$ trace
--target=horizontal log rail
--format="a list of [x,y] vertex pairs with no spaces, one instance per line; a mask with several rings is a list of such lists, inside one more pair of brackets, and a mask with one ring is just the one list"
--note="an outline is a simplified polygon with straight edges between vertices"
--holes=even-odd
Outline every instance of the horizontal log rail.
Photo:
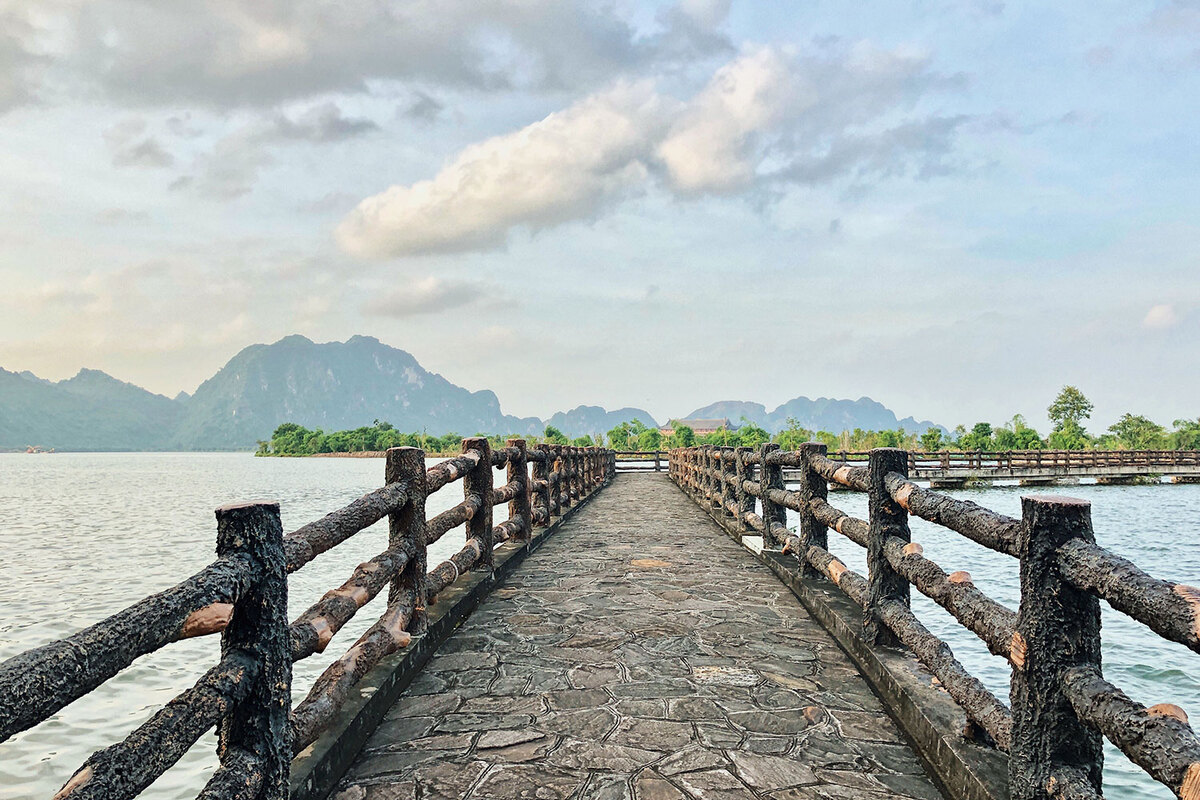
[[[862,637],[871,645],[904,647],[929,670],[965,713],[964,733],[1009,753],[1009,789],[1014,800],[1101,798],[1102,735],[1183,800],[1200,800],[1200,744],[1181,709],[1173,705],[1140,706],[1103,678],[1100,668],[1099,599],[1164,637],[1200,654],[1200,588],[1158,579],[1095,543],[1088,502],[1059,497],[1025,497],[1020,520],[916,485],[908,476],[928,466],[1014,467],[1030,464],[1053,467],[1200,465],[1200,453],[1181,451],[1044,451],[917,454],[883,447],[866,453],[827,454],[824,444],[810,443],[793,452],[768,444],[758,449],[703,446],[669,450],[669,477],[736,535],[762,534],[763,546],[798,558],[804,577],[831,582],[864,611]],[[977,544],[1017,559],[1022,592],[1019,610],[1011,610],[979,591],[966,571],[947,572],[910,539],[909,514],[954,531]],[[993,696],[915,616],[909,606],[910,586],[930,598],[1011,665],[1010,705]],[[867,549],[868,575],[851,572],[827,547],[829,529]],[[827,502],[831,485],[868,494],[869,519],[853,518]],[[792,488],[784,488],[783,469],[793,470]],[[798,525],[789,528],[785,512],[798,516]]]
[[[198,796],[210,800],[285,800],[292,756],[312,743],[332,722],[366,673],[424,631],[427,603],[473,570],[492,570],[494,548],[503,542],[528,540],[537,526],[547,527],[575,503],[603,487],[615,473],[616,458],[613,450],[552,445],[529,447],[519,438],[493,450],[485,437],[463,440],[462,454],[426,468],[424,453],[415,447],[387,450],[384,486],[284,536],[277,503],[257,502],[218,508],[217,560],[182,583],[149,597],[69,637],[21,653],[0,664],[0,742],[47,719],[74,700],[90,692],[142,656],[180,639],[221,633],[220,662],[121,742],[92,754],[55,797],[122,799],[136,796],[180,758],[207,730],[218,727],[220,765]],[[287,576],[385,517],[388,521],[388,545],[289,624],[287,620]],[[341,628],[386,588],[388,597],[384,612],[350,648],[324,670],[302,702],[291,708],[291,663],[323,652]],[[467,529],[463,549],[427,571],[427,547],[460,525]],[[424,509],[429,495],[461,479],[464,500],[428,520]],[[492,508],[507,502],[508,520],[492,525]],[[496,467],[507,469],[507,481],[496,487],[492,478]]]

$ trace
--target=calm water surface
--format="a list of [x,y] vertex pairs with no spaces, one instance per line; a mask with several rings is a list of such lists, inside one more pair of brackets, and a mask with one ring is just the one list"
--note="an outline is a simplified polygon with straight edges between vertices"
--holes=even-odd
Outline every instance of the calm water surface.
[[[153,592],[172,586],[213,560],[216,506],[240,499],[267,498],[280,500],[285,530],[291,530],[381,485],[383,462],[377,459],[257,459],[243,454],[59,454],[35,457],[0,453],[0,659],[73,632]],[[93,751],[118,741],[216,662],[218,636],[177,643],[139,661],[97,690],[33,729],[0,745],[0,798],[49,797]],[[1200,585],[1200,485],[1101,487],[1083,485],[1058,491],[1091,500],[1098,541],[1161,578]],[[1103,607],[1105,675],[1141,703],[1175,702],[1200,721],[1200,657]],[[1014,609],[1018,600],[1016,561],[978,546],[942,528],[913,519],[913,536],[946,570],[967,569],[981,589]],[[378,524],[289,577],[292,618],[347,577],[356,565],[386,546],[386,524]],[[1007,698],[1008,667],[938,607],[914,592],[913,607],[931,631],[950,642],[957,657],[1001,697]],[[161,799],[193,797],[215,767],[215,736],[207,736],[143,796]],[[383,606],[377,599],[343,629],[325,653],[295,664],[295,701],[302,699],[315,677],[374,621]],[[1173,796],[1109,747],[1106,757],[1106,793],[1115,800],[1140,800]],[[1019,496],[1031,490],[1012,488],[950,492],[1001,512],[1019,517]],[[852,568],[865,573],[864,551],[831,531],[831,549]],[[832,491],[829,502],[855,516],[866,516],[865,495]],[[461,527],[431,547],[430,564],[443,560],[462,545]],[[462,499],[456,483],[430,498],[431,516]],[[497,522],[506,516],[502,505],[496,509]]]
[[[383,459],[309,459],[255,458],[247,454],[0,454],[0,660],[79,630],[140,599],[178,583],[215,559],[215,507],[232,501],[263,498],[278,500],[286,532],[342,506],[383,483]],[[212,636],[172,644],[146,657],[40,725],[0,744],[0,798],[50,798],[93,751],[117,742],[217,662],[220,637]],[[289,578],[289,616],[293,618],[350,575],[356,565],[386,549],[387,527],[384,520],[320,557]],[[142,796],[159,800],[194,797],[216,766],[215,735],[209,734]],[[294,702],[301,701],[319,674],[383,613],[384,600],[377,597],[340,631],[326,650],[294,665]],[[450,531],[429,549],[431,567],[462,547],[465,528]],[[462,500],[461,481],[433,494],[427,506],[430,517]],[[505,505],[494,508],[496,523],[508,517]],[[498,470],[495,484],[507,482]]]

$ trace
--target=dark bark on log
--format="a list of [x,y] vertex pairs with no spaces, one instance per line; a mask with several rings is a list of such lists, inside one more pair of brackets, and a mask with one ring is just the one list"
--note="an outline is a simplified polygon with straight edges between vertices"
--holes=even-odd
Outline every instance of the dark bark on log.
[[427,531],[425,507],[427,494],[427,474],[424,464],[424,452],[417,448],[401,447],[387,450],[386,473],[388,482],[407,480],[410,486],[409,501],[401,508],[389,515],[389,549],[406,549],[411,555],[402,570],[392,578],[388,596],[388,606],[406,605],[413,610],[409,629],[412,633],[422,633],[427,627],[426,609]]
[[1018,547],[1020,563],[1021,602],[1010,660],[1014,663],[1010,693],[1014,722],[1013,740],[1010,754],[1009,781],[1013,800],[1046,800],[1046,784],[1056,769],[1066,767],[1081,769],[1095,789],[1100,790],[1103,753],[1100,734],[1079,719],[1064,691],[1063,678],[1066,669],[1081,666],[1100,667],[1100,611],[1098,598],[1074,587],[1061,576],[1056,555],[1062,545],[1074,538],[1094,543],[1088,503],[1066,497],[1022,497],[1023,519]]
[[948,645],[928,631],[905,604],[890,600],[877,607],[878,618],[890,629],[897,639],[912,651],[926,668],[933,672],[946,690],[971,720],[985,730],[1001,750],[1007,750],[1012,742],[1013,721],[1009,709],[989,691],[957,661]]
[[793,553],[799,557],[803,553],[803,558],[820,573],[831,580],[837,587],[860,607],[865,608],[869,590],[868,582],[866,578],[850,570],[838,559],[825,549],[811,544],[806,551],[799,551],[802,543],[797,535],[788,533],[784,539],[783,553]]
[[444,486],[464,476],[479,463],[482,455],[478,450],[467,450],[461,455],[442,462],[427,470],[427,494],[432,494]]
[[219,559],[191,577],[172,588],[151,596],[71,636],[16,655],[0,665],[0,742],[40,722],[111,678],[138,658],[180,638],[187,620],[197,611],[215,604],[232,604],[243,595],[253,580],[256,571],[251,558],[240,556]]
[[761,533],[764,529],[765,525],[763,520],[760,515],[752,512],[746,514],[744,518],[747,524],[753,529]]
[[490,442],[484,437],[477,437],[463,440],[463,447],[478,450],[485,456],[476,467],[465,476],[463,485],[464,499],[478,498],[482,501],[480,510],[466,523],[466,539],[478,538],[483,545],[483,552],[478,566],[490,570],[493,565],[493,513],[492,509],[493,473],[490,456]]
[[511,446],[501,447],[490,451],[490,460],[493,467],[497,467],[506,465],[511,457],[515,455],[514,450]]
[[1102,796],[1090,783],[1085,772],[1077,769],[1062,767],[1054,771],[1047,780],[1046,789],[1049,796],[1055,800],[1105,800]]
[[978,636],[993,654],[1009,657],[1017,616],[1015,612],[994,601],[974,586],[964,572],[948,576],[939,565],[923,556],[918,546],[893,538],[885,543],[885,555],[892,567],[921,592],[947,610],[962,624]]
[[[828,527],[813,511],[813,503],[824,503],[827,497],[828,489],[827,481],[816,472],[811,463],[813,458],[824,457],[826,452],[826,445],[809,441],[803,444],[797,454],[801,471],[799,488],[796,494],[799,501],[799,533],[801,552],[807,552],[809,547],[815,546],[822,549],[828,549],[827,531]],[[814,578],[819,574],[805,558],[802,563],[802,573],[804,577]]]
[[202,676],[195,685],[174,698],[121,742],[92,754],[55,796],[53,800],[117,800],[135,796],[180,759],[202,735],[231,713],[234,707],[248,696],[259,673],[259,664],[248,654],[236,651],[225,654],[220,663]]
[[1200,588],[1158,580],[1143,571],[1131,562],[1114,554],[1095,544],[1076,539],[1064,544],[1058,554],[1058,564],[1064,578],[1078,588],[1094,593],[1118,610],[1147,626],[1164,638],[1181,644],[1196,652],[1200,652]]
[[196,800],[257,800],[263,784],[264,776],[262,759],[250,751],[238,748],[227,753],[216,771],[197,796]]
[[1020,521],[995,512],[968,501],[957,500],[942,494],[916,486],[899,473],[886,476],[886,485],[893,499],[910,513],[953,530],[990,549],[1013,556],[1017,554],[1017,542],[1021,525]]
[[428,578],[430,597],[430,602],[447,587],[451,585],[463,574],[471,570],[478,562],[482,554],[482,543],[477,539],[470,539],[462,549],[430,571]]
[[491,504],[494,506],[508,503],[516,497],[521,488],[518,484],[511,482],[493,490],[491,497]]
[[756,498],[761,498],[762,494],[762,487],[760,482],[750,480],[746,480],[742,483],[744,488],[747,493]]
[[217,509],[217,553],[223,556],[243,552],[260,565],[259,577],[235,606],[230,622],[221,635],[222,660],[237,654],[244,654],[254,660],[258,668],[246,696],[221,718],[218,728],[218,755],[222,757],[233,748],[249,750],[262,759],[264,773],[261,797],[265,800],[284,800],[288,797],[291,744],[288,716],[291,700],[292,661],[287,613],[288,587],[282,529],[278,503],[252,502],[224,506]]
[[482,500],[477,495],[466,499],[455,506],[439,514],[427,522],[426,531],[427,544],[433,544],[449,531],[470,520],[482,505]]
[[868,491],[869,480],[868,469],[864,467],[852,467],[848,465],[833,461],[826,457],[817,456],[811,459],[812,468],[826,480],[862,492]]
[[751,473],[751,469],[745,462],[745,456],[751,452],[749,447],[737,447],[734,452],[734,493],[738,509],[734,516],[736,520],[739,534],[743,534],[749,529],[745,519],[745,515],[754,511],[756,505],[754,497],[745,490],[745,482]]
[[781,506],[798,512],[803,509],[803,504],[799,492],[785,489],[775,488],[767,489],[766,495],[771,502],[778,506]]
[[527,527],[524,520],[518,519],[509,519],[492,528],[492,538],[493,546],[512,539],[520,539]]
[[773,452],[768,458],[768,464],[772,466],[777,466],[793,468],[801,468],[804,466],[803,449],[803,444],[801,450],[793,451],[785,451],[781,450]]
[[292,714],[293,744],[294,752],[298,752],[316,740],[323,728],[327,726],[342,706],[359,680],[386,656],[409,644],[412,635],[406,630],[414,612],[412,607],[404,602],[388,607],[383,616],[366,631],[360,638],[340,659],[329,666],[316,681],[304,701],[297,705]]
[[851,517],[819,498],[815,498],[809,506],[816,520],[833,529],[855,543],[866,548],[869,534],[869,525],[867,521]]
[[402,507],[407,501],[408,483],[392,483],[365,495],[339,510],[332,512],[321,519],[307,524],[286,536],[284,542],[288,573],[295,572],[318,556],[341,543]]
[[551,518],[551,504],[550,495],[552,484],[550,469],[551,460],[548,445],[540,444],[527,454],[533,457],[532,475],[533,479],[532,490],[534,496],[533,505],[534,514],[536,523],[542,525],[548,525]]
[[358,566],[350,578],[340,587],[327,593],[299,617],[290,627],[291,654],[293,662],[325,650],[328,643],[339,630],[356,614],[357,610],[375,598],[407,564],[411,557],[412,545],[406,542],[395,550],[389,549]]
[[1166,785],[1180,797],[1189,800],[1200,797],[1200,744],[1181,710],[1171,707],[1164,714],[1158,705],[1149,709],[1127,697],[1120,689],[1105,680],[1096,666],[1077,666],[1064,670],[1063,690],[1078,717],[1100,731],[1127,756],[1156,780]]
[[893,448],[877,448],[872,450],[869,457],[868,472],[869,525],[867,543],[867,563],[870,588],[868,607],[864,615],[864,635],[869,643],[877,645],[892,645],[896,643],[895,637],[887,627],[880,625],[877,611],[883,604],[893,602],[908,608],[910,599],[909,582],[895,571],[885,556],[885,546],[890,539],[895,538],[907,544],[911,539],[906,511],[892,498],[886,487],[885,478],[889,472],[905,473],[907,466],[907,452]]
[[761,514],[764,524],[763,549],[778,549],[783,543],[775,541],[775,525],[782,525],[786,531],[786,512],[784,507],[780,506],[771,499],[771,489],[783,490],[784,486],[781,467],[767,464],[768,456],[779,449],[779,444],[767,443],[760,447],[760,457],[764,463],[760,471],[760,486],[761,492],[759,496],[762,508]]

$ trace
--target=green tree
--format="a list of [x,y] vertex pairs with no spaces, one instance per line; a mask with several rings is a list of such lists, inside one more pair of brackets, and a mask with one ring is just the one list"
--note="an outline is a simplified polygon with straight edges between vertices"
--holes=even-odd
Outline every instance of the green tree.
[[964,450],[991,450],[993,446],[993,430],[990,423],[980,422],[974,425],[971,431],[960,438],[959,445]]
[[696,441],[694,430],[690,427],[682,424],[676,420],[672,420],[669,424],[673,431],[667,442],[668,446],[673,447],[690,447],[694,445]]
[[638,435],[638,451],[653,451],[658,450],[661,444],[662,436],[659,430],[654,428],[649,428],[644,430]]
[[1054,425],[1054,430],[1059,430],[1072,421],[1082,429],[1082,421],[1089,418],[1094,407],[1092,403],[1076,387],[1068,385],[1062,388],[1052,404],[1048,407],[1047,412]]
[[1174,430],[1171,435],[1171,444],[1173,448],[1185,450],[1200,450],[1200,419],[1194,420],[1179,419],[1173,422]]
[[1048,442],[1051,449],[1060,450],[1084,450],[1092,441],[1087,433],[1077,421],[1067,420],[1052,431],[1049,437]]
[[623,422],[609,431],[607,434],[609,445],[613,450],[627,450],[630,448],[629,439],[630,441],[631,428],[629,422]]
[[547,425],[544,430],[544,438],[546,443],[558,445],[567,445],[570,443],[568,437],[560,430],[552,426]]
[[775,437],[775,441],[780,445],[781,449],[791,451],[798,450],[803,443],[813,440],[814,435],[812,431],[802,427],[796,418],[789,416],[786,421],[785,428]]
[[749,422],[736,432],[735,441],[738,446],[742,446],[756,448],[770,441],[770,434],[764,429],[754,424]]
[[1168,438],[1166,429],[1160,425],[1143,416],[1126,413],[1107,430],[1113,435],[1121,448],[1133,450],[1162,449],[1167,446]]
[[571,441],[571,445],[578,447],[590,447],[594,445],[592,437],[584,435],[586,436],[577,437]]
[[944,442],[942,430],[940,428],[932,427],[926,430],[920,437],[920,444],[923,451],[931,453],[936,452],[942,448]]

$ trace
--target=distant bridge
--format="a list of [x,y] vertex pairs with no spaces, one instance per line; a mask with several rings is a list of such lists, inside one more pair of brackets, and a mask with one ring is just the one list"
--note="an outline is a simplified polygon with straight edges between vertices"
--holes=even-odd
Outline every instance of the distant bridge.
[[[1179,483],[1200,482],[1200,451],[1178,450],[1072,451],[1052,450],[987,451],[908,453],[908,475],[910,479],[929,482],[932,488],[960,488],[974,482],[1015,481],[1024,486],[1051,485],[1076,481],[1081,478],[1093,478],[1100,483],[1112,484],[1131,483],[1147,478],[1168,477]],[[667,453],[663,451],[637,453],[630,451],[617,452],[618,472],[659,471],[665,468]],[[829,454],[830,460],[846,464],[864,465],[870,456],[866,451],[841,451]],[[793,483],[800,481],[800,470],[784,469],[784,482]]]

